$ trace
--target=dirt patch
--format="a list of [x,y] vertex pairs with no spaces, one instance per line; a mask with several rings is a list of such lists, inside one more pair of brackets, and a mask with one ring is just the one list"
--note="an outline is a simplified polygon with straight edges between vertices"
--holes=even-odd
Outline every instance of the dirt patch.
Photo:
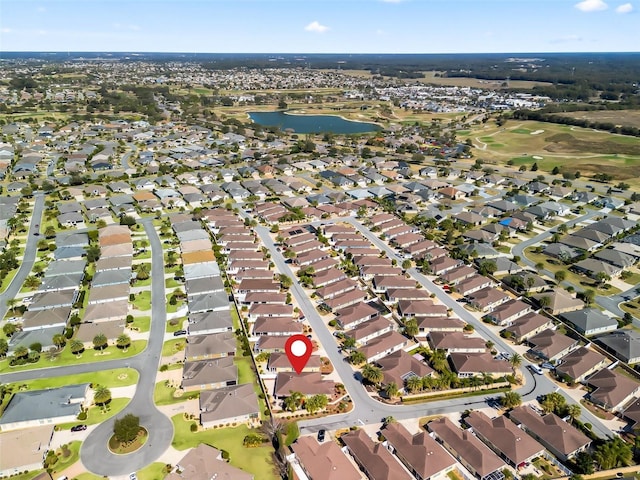
[[623,143],[611,141],[589,141],[579,139],[568,133],[560,133],[544,138],[549,144],[544,147],[544,150],[555,153],[563,152],[574,153],[617,154],[640,155],[640,144]]
[[640,128],[640,110],[604,110],[600,111],[581,111],[562,113],[557,114],[566,117],[599,122],[609,122],[615,125],[634,126],[632,127]]

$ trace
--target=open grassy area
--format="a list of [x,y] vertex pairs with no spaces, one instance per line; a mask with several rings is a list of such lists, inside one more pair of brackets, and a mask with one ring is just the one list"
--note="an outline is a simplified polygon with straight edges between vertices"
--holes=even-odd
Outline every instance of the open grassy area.
[[150,316],[141,316],[139,317],[134,317],[134,321],[131,325],[132,327],[137,328],[139,332],[145,332],[149,331],[151,318]]
[[558,113],[557,115],[573,118],[599,122],[609,122],[618,125],[640,127],[640,111],[636,110],[598,110],[594,111],[578,111],[562,113]]
[[172,355],[179,352],[184,351],[186,343],[186,338],[178,338],[176,339],[172,339],[164,342],[162,350],[162,355],[163,357]]
[[164,463],[156,462],[147,466],[143,469],[137,472],[138,480],[163,480],[167,474],[165,469],[166,465]]
[[199,392],[190,392],[186,393],[180,397],[175,397],[174,394],[176,388],[167,386],[164,380],[160,382],[157,382],[154,388],[154,403],[157,405],[169,405],[182,402],[191,399],[195,399],[199,397]]
[[81,424],[93,425],[96,424],[101,423],[122,411],[130,401],[130,398],[114,398],[104,409],[96,406],[89,407],[87,419],[82,421],[72,422],[59,425],[60,429],[69,429],[74,426]]
[[112,388],[133,385],[137,383],[139,378],[139,374],[136,370],[129,368],[120,368],[122,369],[107,370],[64,376],[46,378],[42,378],[13,383],[8,385],[13,387],[17,390],[19,386],[21,390],[35,390],[49,388],[54,388],[79,383],[92,383],[106,386]]
[[132,303],[136,309],[143,311],[149,310],[151,307],[151,291],[143,291],[135,294],[135,299]]
[[187,323],[183,323],[186,321],[186,317],[181,317],[176,319],[172,319],[166,322],[166,332],[171,333],[175,332],[175,331],[183,329],[183,324],[185,328]]
[[190,425],[197,423],[193,421],[185,421],[183,415],[179,414],[173,417],[174,435],[172,446],[179,450],[183,450],[195,447],[201,443],[206,443],[218,449],[228,451],[230,464],[253,474],[256,480],[274,480],[278,478],[273,471],[273,466],[271,462],[272,448],[268,443],[260,447],[246,448],[242,445],[244,437],[253,431],[244,424],[233,428],[225,428],[194,432],[190,432]]
[[0,373],[8,373],[16,371],[39,369],[72,365],[87,363],[92,363],[132,357],[143,351],[146,348],[147,340],[135,340],[126,351],[119,349],[115,346],[110,346],[106,349],[100,352],[92,349],[85,350],[79,358],[71,352],[68,344],[64,348],[59,356],[53,360],[48,360],[43,352],[40,359],[37,363],[13,367],[9,367],[9,359],[0,360]]
[[583,176],[602,172],[611,173],[617,179],[638,185],[637,172],[640,165],[640,138],[619,135],[583,128],[542,122],[509,120],[501,127],[488,123],[474,128],[467,135],[459,134],[462,140],[470,138],[475,146],[474,153],[476,157],[495,160],[502,164],[510,160],[516,165],[531,165],[537,163],[541,171],[549,172],[556,166],[568,172],[580,171]]

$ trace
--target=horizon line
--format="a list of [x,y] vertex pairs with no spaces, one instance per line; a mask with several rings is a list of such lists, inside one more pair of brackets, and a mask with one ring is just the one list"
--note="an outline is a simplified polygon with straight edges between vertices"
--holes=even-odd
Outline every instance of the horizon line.
[[47,54],[75,54],[88,53],[123,54],[163,54],[186,55],[506,55],[510,54],[525,55],[544,54],[548,55],[583,54],[640,54],[640,51],[629,50],[605,51],[523,51],[479,52],[398,52],[394,53],[376,52],[239,52],[241,51],[216,52],[161,51],[123,50],[6,50],[0,52],[0,56],[7,54],[26,54],[30,53]]

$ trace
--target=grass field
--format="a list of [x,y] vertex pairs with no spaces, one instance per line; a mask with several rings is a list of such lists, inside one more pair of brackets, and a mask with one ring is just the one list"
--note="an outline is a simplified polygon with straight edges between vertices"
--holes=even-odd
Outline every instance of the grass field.
[[558,115],[573,118],[601,122],[609,122],[615,125],[622,125],[640,128],[640,111],[636,110],[604,110],[602,111],[580,111],[561,113],[556,114]]
[[471,130],[465,135],[458,131],[459,136],[462,140],[471,139],[475,147],[473,151],[475,157],[483,159],[490,163],[504,163],[511,161],[515,165],[532,165],[535,161],[542,172],[549,172],[556,166],[569,172],[579,171],[584,176],[602,172],[611,173],[619,180],[624,180],[634,185],[640,184],[637,173],[640,166],[640,138],[618,135],[590,129],[541,122],[509,120],[501,127],[489,123]]
[[[447,86],[456,86],[480,88],[490,90],[504,89],[504,85],[505,80],[486,80],[474,78],[460,77],[443,77],[435,75],[443,72],[431,71],[422,72],[426,78],[420,79],[412,79],[412,81],[416,81],[438,85]],[[508,88],[532,88],[537,85],[552,85],[548,82],[520,81],[510,80],[508,83]]]
[[182,414],[171,417],[174,425],[174,437],[172,446],[178,450],[183,450],[195,447],[202,442],[229,453],[229,464],[242,469],[253,474],[256,480],[275,480],[276,478],[271,461],[271,455],[273,451],[271,445],[253,448],[245,448],[242,443],[245,436],[254,431],[243,425],[233,428],[225,428],[194,432],[190,432],[190,425],[197,423],[193,421],[185,421]]

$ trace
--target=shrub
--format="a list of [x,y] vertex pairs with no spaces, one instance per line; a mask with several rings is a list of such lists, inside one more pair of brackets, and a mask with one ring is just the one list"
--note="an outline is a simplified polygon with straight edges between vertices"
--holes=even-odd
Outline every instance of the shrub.
[[198,425],[196,423],[192,423],[190,426],[190,431],[193,432],[197,432],[198,428]]
[[87,412],[84,410],[83,410],[78,414],[77,418],[78,420],[83,421],[87,419]]

